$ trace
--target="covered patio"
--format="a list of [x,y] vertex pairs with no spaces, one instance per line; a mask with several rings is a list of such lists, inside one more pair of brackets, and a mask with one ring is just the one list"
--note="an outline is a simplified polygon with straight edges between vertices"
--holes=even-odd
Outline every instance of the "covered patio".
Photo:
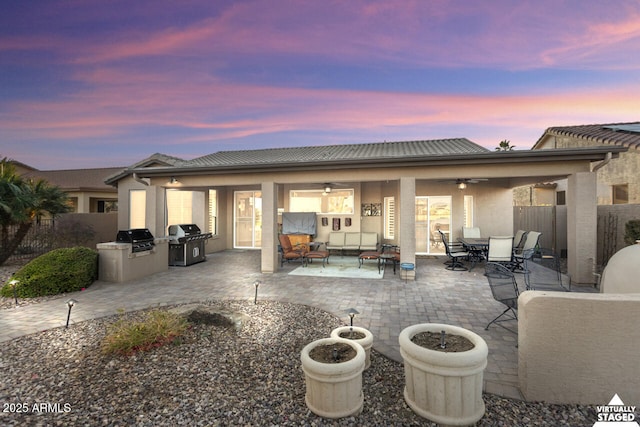
[[[305,277],[290,275],[300,265],[288,264],[273,274],[260,273],[260,250],[227,250],[208,255],[207,261],[187,267],[170,267],[168,271],[125,283],[97,282],[85,291],[36,304],[24,306],[17,310],[4,310],[0,322],[0,342],[45,329],[64,326],[64,318],[60,311],[63,301],[71,297],[79,301],[73,312],[73,321],[77,322],[115,314],[120,310],[131,311],[152,307],[208,300],[241,299],[254,299],[254,282],[259,279],[258,303],[263,300],[275,300],[318,307],[348,322],[347,310],[354,307],[361,313],[354,318],[354,324],[370,329],[374,335],[374,349],[395,361],[401,362],[398,341],[399,332],[409,325],[428,322],[446,323],[467,328],[481,335],[487,342],[489,349],[488,365],[485,372],[485,391],[507,397],[521,398],[518,386],[518,370],[517,335],[493,324],[486,332],[486,324],[502,311],[502,306],[493,299],[481,265],[470,271],[449,271],[444,268],[445,257],[417,257],[415,281],[405,281],[388,266],[382,279],[345,279],[330,277]],[[532,282],[555,283],[555,272],[533,264]],[[524,285],[522,275],[517,275],[517,281],[523,291]],[[291,325],[302,328],[306,325]]]

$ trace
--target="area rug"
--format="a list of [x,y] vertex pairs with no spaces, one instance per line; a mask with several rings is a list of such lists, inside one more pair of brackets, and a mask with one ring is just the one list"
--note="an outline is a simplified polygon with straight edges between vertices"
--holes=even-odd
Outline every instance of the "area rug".
[[329,263],[322,267],[322,261],[316,259],[305,267],[301,266],[290,272],[289,275],[299,276],[322,277],[350,278],[373,279],[379,279],[383,278],[384,272],[383,266],[378,273],[377,260],[365,260],[361,268],[359,268],[358,257],[352,257],[330,256]]

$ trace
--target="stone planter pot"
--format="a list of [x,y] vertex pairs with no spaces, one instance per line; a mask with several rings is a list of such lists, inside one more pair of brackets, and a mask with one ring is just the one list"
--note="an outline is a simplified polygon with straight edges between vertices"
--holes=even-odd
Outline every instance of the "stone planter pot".
[[[365,352],[362,346],[355,341],[335,338],[324,338],[312,342],[304,347],[301,353],[302,368],[305,375],[306,390],[305,401],[308,408],[317,415],[328,418],[340,418],[358,414],[362,411],[364,399],[362,388],[362,374],[365,363]],[[309,354],[316,346],[334,344],[338,342],[345,343],[355,349],[357,355],[349,360],[339,363],[326,363],[313,360]]]
[[[466,329],[450,325],[425,323],[409,326],[402,331],[399,337],[400,351],[404,361],[405,375],[405,383],[404,396],[407,403],[417,414],[436,423],[446,425],[470,425],[481,419],[486,411],[482,396],[483,384],[483,373],[487,363],[488,348],[486,342],[478,335]],[[423,332],[432,332],[439,333],[444,330],[449,335],[463,336],[474,344],[473,349],[456,353],[427,349],[410,341],[416,334]]]
[[[331,332],[330,337],[335,338],[343,338],[351,340],[361,345],[365,351],[365,370],[369,368],[371,363],[370,359],[370,355],[371,349],[373,342],[373,337],[372,333],[368,330],[364,328],[360,327],[343,326],[335,329]],[[346,337],[339,336],[344,333],[349,333],[352,329],[354,333],[356,332],[364,333],[365,337],[360,339],[353,339]]]

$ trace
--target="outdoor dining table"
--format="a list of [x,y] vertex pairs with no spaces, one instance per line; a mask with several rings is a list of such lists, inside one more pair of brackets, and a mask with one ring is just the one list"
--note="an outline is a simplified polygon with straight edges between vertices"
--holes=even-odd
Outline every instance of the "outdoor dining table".
[[461,237],[457,239],[465,248],[468,253],[470,254],[469,259],[471,263],[470,271],[474,268],[477,263],[485,259],[488,252],[489,244],[489,238],[465,238]]

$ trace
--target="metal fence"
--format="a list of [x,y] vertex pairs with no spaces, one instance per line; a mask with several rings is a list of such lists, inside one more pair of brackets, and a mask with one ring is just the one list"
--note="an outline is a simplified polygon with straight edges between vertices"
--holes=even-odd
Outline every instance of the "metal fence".
[[[51,219],[42,219],[34,223],[21,243],[13,255],[9,259],[9,261],[29,260],[50,251],[53,247],[54,242],[53,235],[53,230],[55,226],[55,220]],[[9,234],[14,236],[17,231],[18,226],[9,226]]]

